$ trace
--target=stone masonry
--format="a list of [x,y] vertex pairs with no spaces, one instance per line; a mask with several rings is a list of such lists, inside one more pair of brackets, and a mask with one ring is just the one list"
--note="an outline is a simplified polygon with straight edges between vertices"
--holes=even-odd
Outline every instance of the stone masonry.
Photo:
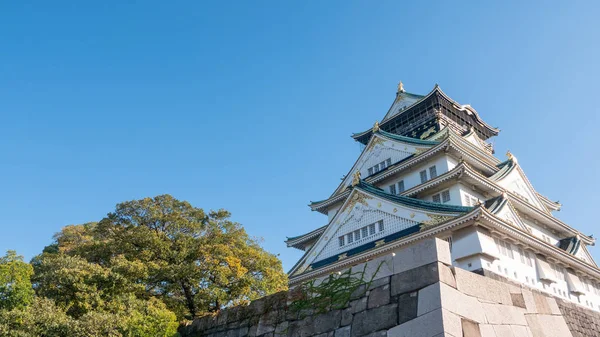
[[179,330],[183,337],[275,337],[279,336],[300,337],[377,337],[542,337],[599,336],[600,317],[591,311],[532,289],[451,267],[449,249],[445,240],[429,239],[396,251],[394,257],[399,257],[390,268],[382,268],[368,289],[357,289],[347,307],[316,315],[310,310],[298,312],[289,309],[291,293],[283,292],[254,301],[249,305],[225,309],[217,315],[198,318],[191,324]]

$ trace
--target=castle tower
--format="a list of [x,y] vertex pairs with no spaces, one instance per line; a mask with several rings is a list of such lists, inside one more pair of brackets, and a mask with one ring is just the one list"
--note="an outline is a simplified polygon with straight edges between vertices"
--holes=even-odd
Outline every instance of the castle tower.
[[560,210],[561,205],[538,193],[531,184],[514,155],[508,152],[504,161],[496,158],[489,138],[498,135],[499,130],[487,124],[471,106],[459,104],[444,93],[437,85],[425,96],[408,93],[400,82],[394,101],[382,120],[367,130],[353,135],[354,140],[366,145],[341,183],[327,199],[310,203],[310,208],[327,216],[323,226],[305,234],[288,238],[286,244],[306,252],[289,273],[291,286],[372,260],[411,244],[427,239],[435,238],[448,241],[451,253],[451,263],[455,267],[485,275],[498,275],[524,286],[600,311],[600,270],[586,248],[595,240],[554,217],[552,212]]

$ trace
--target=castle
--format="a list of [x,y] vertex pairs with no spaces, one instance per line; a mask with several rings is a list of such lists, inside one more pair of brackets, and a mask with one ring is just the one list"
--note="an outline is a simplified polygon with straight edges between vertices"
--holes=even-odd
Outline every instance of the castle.
[[341,183],[327,199],[311,203],[310,208],[328,216],[327,224],[308,233],[287,239],[287,245],[306,252],[289,273],[291,286],[391,252],[399,247],[430,237],[446,240],[450,245],[452,265],[470,271],[495,273],[514,281],[599,311],[600,307],[600,271],[586,247],[594,244],[594,239],[554,217],[552,212],[560,210],[561,205],[536,191],[521,168],[515,155],[508,153],[505,161],[497,159],[488,139],[498,135],[499,130],[487,124],[472,106],[459,104],[444,93],[437,85],[425,96],[408,93],[400,82],[393,104],[381,121],[368,130],[352,135],[354,139],[364,145],[364,149]]

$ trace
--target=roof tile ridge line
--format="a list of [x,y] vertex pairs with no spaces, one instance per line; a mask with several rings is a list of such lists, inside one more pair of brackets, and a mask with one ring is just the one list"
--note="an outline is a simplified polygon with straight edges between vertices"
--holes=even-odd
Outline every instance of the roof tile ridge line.
[[[404,112],[412,108],[426,99],[436,91],[437,85],[427,94],[425,95],[418,95],[422,97],[416,101],[412,104],[404,108],[403,111],[392,115],[390,115],[390,117],[386,119],[386,118],[390,112],[391,108],[393,107],[396,102],[398,95],[397,95],[392,104],[384,116],[382,120],[382,124],[392,118],[392,117]],[[410,94],[412,95],[416,95],[417,94]]]
[[[422,98],[411,105],[407,107],[403,110],[403,113],[411,109],[418,104],[422,102],[431,96],[436,90],[436,89],[440,87],[436,85],[428,94],[422,97]],[[368,133],[369,132],[373,129],[369,129],[362,132],[352,134],[352,138],[356,138]],[[381,120],[381,125],[382,125],[388,122],[391,118]],[[395,102],[395,100],[393,104],[392,102],[392,106]],[[390,108],[391,110],[391,105]],[[388,111],[389,113],[389,108]]]
[[551,245],[529,233],[524,232],[520,229],[517,233],[515,226],[511,226],[502,219],[492,214],[488,211],[484,209],[482,215],[487,220],[491,222],[494,221],[500,224],[504,227],[505,232],[510,232],[516,234],[513,236],[522,236],[525,240],[521,241],[529,241],[546,250],[552,252],[558,253],[564,258],[571,262],[575,262],[580,265],[592,270],[598,274],[596,278],[600,280],[600,268],[584,262],[572,255],[568,254],[559,248],[555,246]]
[[[523,201],[513,193],[496,184],[496,183],[478,172],[473,170],[467,170],[466,172],[469,174],[475,174],[479,179],[483,178],[483,181],[497,189],[506,193],[509,197],[514,198],[517,202],[521,203],[531,210],[536,212],[555,223],[560,225],[568,231],[576,234],[580,234],[581,237],[590,238],[578,230],[572,227],[558,219],[541,211],[535,206]],[[593,242],[592,240],[587,242]]]
[[485,149],[486,148],[490,148],[491,150],[491,145],[480,138],[473,128],[469,128],[468,133],[464,135],[461,137],[465,138],[470,136],[473,135],[480,146],[481,146]]
[[410,202],[423,203],[426,205],[431,205],[432,207],[436,207],[445,206],[449,208],[454,207],[461,208],[461,207],[466,209],[464,211],[456,210],[431,210],[425,207],[419,209],[418,206],[407,205],[399,201],[391,200],[386,198],[385,196],[377,195],[357,185],[356,187],[364,193],[368,194],[373,197],[377,197],[384,198],[389,201],[404,205],[406,207],[411,208],[418,211],[421,211],[425,209],[432,213],[462,213],[470,211],[471,207],[452,205],[448,205],[431,202],[423,200],[400,195],[393,195],[388,193],[383,190],[377,191],[390,197],[400,197],[400,200],[405,199],[413,199],[405,201],[408,203]]
[[468,105],[463,105],[451,98],[438,86],[437,88],[444,98],[445,98],[458,107],[456,108],[463,109],[467,109],[466,106],[468,106],[470,111],[473,112],[476,117],[476,119],[480,122],[485,126],[492,130],[497,131],[496,133],[499,133],[500,129],[493,127],[485,122],[479,115],[479,114],[472,106]]
[[[336,213],[328,222],[326,226],[325,231],[321,234],[324,234],[329,228],[333,221],[337,219],[340,214],[340,211],[343,211],[347,205],[350,198],[354,192],[359,193],[358,189],[352,188],[351,187],[349,195],[347,196],[337,212]],[[307,254],[310,252],[314,252],[318,257],[318,255],[324,248],[325,247],[321,247],[318,253],[315,252],[314,251],[320,242],[321,237],[319,237],[315,243],[307,250]],[[299,262],[297,265],[300,266]]]
[[482,209],[479,205],[478,207],[474,207],[472,211],[461,215],[440,224],[430,227],[425,230],[389,243],[382,246],[371,249],[346,259],[335,262],[330,265],[290,278],[290,285],[295,285],[305,280],[329,273],[333,270],[339,269],[370,257],[377,255],[381,255],[395,248],[407,245],[419,240],[425,239],[445,230],[459,226],[472,219],[478,219],[481,215]]
[[341,182],[331,195],[325,200],[329,199],[335,195],[340,193],[345,180],[351,175],[358,163],[358,162],[363,155],[364,154],[365,154],[371,143],[372,142],[374,142],[375,135],[373,135],[369,140],[357,158],[349,171],[344,177]]
[[385,131],[380,129],[380,130],[375,133],[392,140],[400,141],[404,141],[406,138],[406,142],[415,143],[417,143],[421,145],[437,145],[440,141],[429,140],[399,135],[391,133]]
[[524,205],[529,209],[533,211],[538,213],[548,220],[558,225],[567,231],[575,234],[579,234],[582,239],[584,239],[586,244],[590,245],[595,243],[595,239],[592,238],[584,234],[580,231],[556,218],[541,211],[536,207],[524,201],[513,193],[507,190],[507,195],[514,200]]
[[[383,137],[381,138],[385,140],[385,136],[381,134],[374,133],[369,140],[363,150],[357,158],[355,162],[347,174],[342,181],[330,196],[329,198],[325,199],[326,200],[330,199],[332,197],[337,194],[338,194],[343,191],[340,190],[346,177],[348,177],[355,168],[359,160],[369,147],[369,144],[374,141],[374,137]],[[442,141],[437,144],[433,145],[432,144],[432,148],[444,142]],[[392,141],[400,141],[398,140],[393,140],[392,138]]]
[[477,147],[473,144],[465,140],[464,138],[453,131],[452,131],[448,133],[452,134],[448,138],[453,137],[457,140],[462,144],[466,144],[468,148],[472,149],[476,154],[483,153],[485,158],[491,159],[490,162],[495,162],[494,166],[495,165],[499,164],[500,160],[493,155]]
[[[381,175],[376,174],[366,178],[364,181],[370,184],[376,183],[382,180],[415,164],[431,155],[432,155],[443,149],[446,145],[445,143],[448,139],[446,138],[438,144],[430,148],[416,156],[414,154],[405,159],[409,159],[401,165],[393,168],[393,166],[402,162],[402,161],[396,163],[392,165],[390,169],[384,171],[380,171]],[[343,190],[336,194],[338,187],[330,197],[320,202],[332,202],[333,197],[343,195]],[[434,151],[433,149],[438,149]],[[353,170],[351,168],[350,172]]]
[[540,204],[551,217],[552,215],[550,209],[543,204],[543,203],[537,195],[537,191],[533,186],[522,168],[517,160],[514,160],[514,164],[521,175],[530,189],[534,192],[534,197],[538,199],[538,201]]
[[313,211],[318,209],[329,205],[345,198],[348,195],[344,196],[347,192],[349,195],[350,190],[346,189],[333,197],[320,201],[317,203],[308,205]]
[[544,202],[551,204],[556,205],[558,211],[560,209],[562,205],[561,203],[557,201],[553,201],[546,196],[536,191],[536,192],[541,199],[545,199]]
[[302,242],[306,239],[302,238],[308,235],[313,235],[318,232],[321,231],[322,231],[327,227],[327,223],[326,225],[319,227],[311,231],[304,234],[299,235],[294,237],[285,237],[288,239],[284,241],[285,243],[294,241],[303,240],[299,242]]

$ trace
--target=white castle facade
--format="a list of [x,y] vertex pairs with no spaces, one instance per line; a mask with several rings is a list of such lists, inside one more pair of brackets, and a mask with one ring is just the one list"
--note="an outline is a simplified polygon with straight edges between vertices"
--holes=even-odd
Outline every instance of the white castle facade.
[[401,83],[393,104],[383,119],[369,130],[353,135],[355,140],[366,146],[340,185],[327,199],[309,204],[311,209],[327,216],[326,225],[305,234],[287,239],[287,245],[306,252],[289,273],[290,286],[391,254],[397,249],[433,237],[449,241],[452,263],[455,267],[479,273],[492,272],[522,284],[600,312],[600,270],[587,249],[595,240],[552,216],[562,206],[535,191],[514,155],[508,152],[506,160],[497,159],[488,140],[500,132],[483,121],[475,109],[467,105],[461,105],[450,98],[436,85],[430,93],[424,96],[406,93]]

